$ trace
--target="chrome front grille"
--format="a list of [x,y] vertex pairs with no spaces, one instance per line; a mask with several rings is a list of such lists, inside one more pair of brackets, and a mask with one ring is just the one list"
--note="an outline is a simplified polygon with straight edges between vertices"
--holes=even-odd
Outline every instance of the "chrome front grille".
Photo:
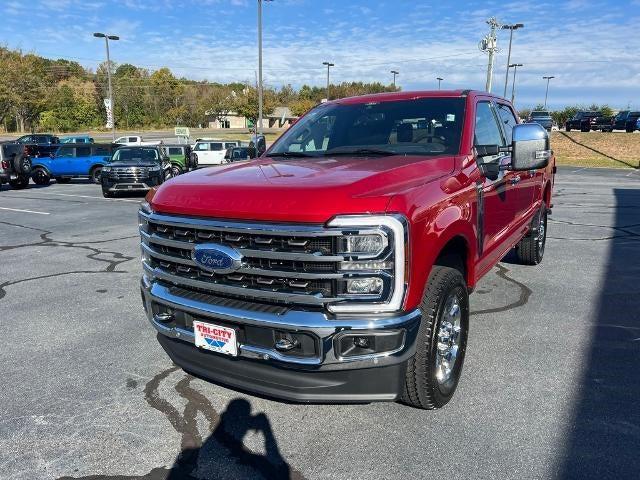
[[[336,254],[337,245],[336,238],[342,234],[342,230],[333,230],[320,226],[296,226],[225,222],[167,215],[140,213],[140,228],[142,240],[143,264],[146,273],[152,278],[178,287],[234,297],[250,298],[280,304],[305,304],[311,306],[322,306],[327,303],[343,301],[339,291],[338,280],[348,276],[339,270],[339,263],[345,260],[346,256]],[[243,256],[241,268],[231,273],[215,273],[200,267],[192,257],[193,247],[201,243],[221,245],[233,248]]]
[[126,180],[136,180],[140,178],[144,178],[148,177],[149,173],[148,167],[112,167],[110,173],[110,177],[115,179]]

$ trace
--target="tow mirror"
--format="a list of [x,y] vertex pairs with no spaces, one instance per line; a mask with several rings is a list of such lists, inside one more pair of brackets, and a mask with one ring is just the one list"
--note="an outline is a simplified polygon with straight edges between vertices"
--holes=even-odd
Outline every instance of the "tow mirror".
[[511,150],[511,170],[518,171],[534,170],[546,167],[548,164],[552,154],[550,147],[549,137],[547,131],[540,125],[536,123],[531,123],[527,124],[519,124],[513,127],[513,138]]

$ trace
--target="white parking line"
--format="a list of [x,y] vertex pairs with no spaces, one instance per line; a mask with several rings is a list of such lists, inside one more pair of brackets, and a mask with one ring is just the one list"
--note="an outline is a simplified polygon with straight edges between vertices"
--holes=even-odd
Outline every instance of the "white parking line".
[[49,215],[51,214],[47,212],[31,211],[33,210],[18,209],[12,208],[0,207],[0,210],[4,210],[18,212],[36,214],[45,215]]
[[125,199],[111,198],[107,198],[95,196],[72,194],[55,193],[49,192],[42,192],[43,194],[50,195],[63,196],[70,197],[89,198],[98,200],[111,201],[130,202],[141,203],[143,200]]
[[578,169],[571,172],[572,173],[576,173],[587,169],[588,168],[590,167],[584,167],[579,169]]

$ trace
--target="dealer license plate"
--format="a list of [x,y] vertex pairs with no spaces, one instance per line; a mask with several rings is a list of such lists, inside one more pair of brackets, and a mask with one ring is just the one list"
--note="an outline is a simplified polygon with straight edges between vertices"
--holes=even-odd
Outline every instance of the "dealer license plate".
[[195,336],[195,345],[199,348],[237,357],[237,343],[236,332],[234,329],[199,321],[193,321],[193,325]]

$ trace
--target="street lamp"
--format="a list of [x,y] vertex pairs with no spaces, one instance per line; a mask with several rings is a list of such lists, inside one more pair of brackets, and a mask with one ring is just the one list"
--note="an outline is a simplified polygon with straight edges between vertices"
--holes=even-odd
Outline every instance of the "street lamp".
[[441,88],[441,83],[443,79],[444,81],[444,78],[440,77],[436,77],[436,80],[438,80],[438,90],[442,89]]
[[547,102],[549,87],[549,83],[550,79],[554,79],[556,77],[554,76],[543,76],[542,78],[546,80],[547,80],[546,91],[545,96],[544,107],[545,111],[547,107]]
[[329,100],[330,86],[330,68],[336,65],[334,64],[326,61],[322,63],[327,67],[327,85],[326,87],[327,101]]
[[255,132],[262,134],[263,132],[262,120],[263,114],[263,87],[262,64],[262,1],[273,1],[271,0],[258,0],[258,14],[257,18],[258,22],[258,77],[258,124]]
[[511,103],[514,104],[515,98],[515,88],[516,80],[517,68],[523,66],[523,64],[510,64],[509,63],[508,68],[514,68],[514,71],[512,84],[512,88]]
[[109,40],[116,41],[120,39],[119,36],[113,35],[109,35],[97,32],[92,35],[97,38],[105,38],[107,61],[108,91],[109,101],[111,112],[111,118],[112,140],[116,141],[115,140],[115,114],[113,98],[111,78],[111,67],[109,45]]
[[507,87],[508,81],[508,77],[510,65],[511,50],[512,46],[513,31],[525,26],[521,23],[517,23],[510,25],[502,25],[501,28],[506,30],[506,29],[510,30],[510,36],[508,52],[507,64],[507,68],[505,76],[505,80],[503,97],[506,97]]
[[389,72],[393,74],[393,84],[395,90],[396,84],[396,75],[399,75],[399,71],[393,70],[392,70]]

